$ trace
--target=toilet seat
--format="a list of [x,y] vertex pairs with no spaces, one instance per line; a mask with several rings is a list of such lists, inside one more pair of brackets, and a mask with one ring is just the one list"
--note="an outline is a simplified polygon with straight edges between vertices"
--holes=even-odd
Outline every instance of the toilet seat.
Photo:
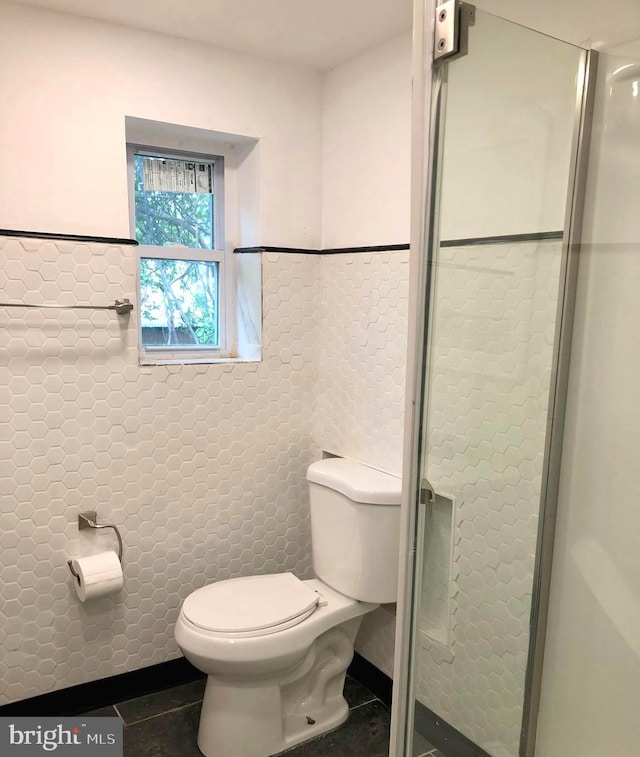
[[219,636],[244,638],[272,634],[300,623],[313,613],[320,599],[319,594],[290,573],[274,574],[230,579],[205,586],[189,595],[182,606],[185,618],[199,628]]

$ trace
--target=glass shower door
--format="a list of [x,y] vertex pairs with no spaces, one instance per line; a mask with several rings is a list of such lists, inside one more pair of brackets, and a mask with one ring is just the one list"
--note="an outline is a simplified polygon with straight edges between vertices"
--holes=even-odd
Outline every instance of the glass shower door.
[[558,369],[563,337],[566,341],[571,228],[578,206],[574,191],[587,56],[583,50],[468,7],[466,53],[434,62],[433,110],[438,113],[432,163],[431,243],[425,251],[425,338],[418,408],[422,424],[417,439],[418,478],[411,531],[416,554],[408,584],[411,597],[411,663],[406,689],[396,695],[407,697],[405,742],[399,755],[422,755],[436,748],[446,757],[514,757],[532,754],[535,725],[535,676],[541,653],[534,633],[544,612],[542,527],[545,505],[549,505],[558,461],[558,420],[562,411]]

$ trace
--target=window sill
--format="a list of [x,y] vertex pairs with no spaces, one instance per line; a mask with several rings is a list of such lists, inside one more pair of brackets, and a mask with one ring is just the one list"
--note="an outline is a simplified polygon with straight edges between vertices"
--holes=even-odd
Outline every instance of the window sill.
[[228,356],[217,358],[194,358],[182,359],[178,358],[170,359],[139,359],[139,366],[155,366],[178,365],[191,365],[214,364],[241,363],[257,363],[261,362],[261,357],[237,357]]
[[173,354],[170,356],[164,357],[160,355],[144,355],[139,357],[139,365],[146,366],[205,364],[246,363],[253,363],[262,362],[261,350],[259,345],[245,345],[238,348],[237,354],[221,354],[218,356],[210,354],[205,356],[189,355],[181,356]]

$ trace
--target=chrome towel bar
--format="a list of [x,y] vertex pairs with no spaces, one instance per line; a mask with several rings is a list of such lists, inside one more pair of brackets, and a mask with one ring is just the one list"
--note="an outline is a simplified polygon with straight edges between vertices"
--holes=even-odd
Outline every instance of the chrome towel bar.
[[108,310],[115,311],[118,315],[122,315],[130,313],[135,308],[128,298],[117,299],[112,305],[70,305],[14,303],[0,302],[0,308],[13,308],[46,309],[85,310]]

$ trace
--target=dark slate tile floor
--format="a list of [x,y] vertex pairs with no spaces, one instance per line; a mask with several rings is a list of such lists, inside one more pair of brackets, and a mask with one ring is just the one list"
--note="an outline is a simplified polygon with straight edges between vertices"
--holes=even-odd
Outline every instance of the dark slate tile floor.
[[438,750],[426,739],[418,733],[414,732],[413,748],[412,753],[413,757],[446,757]]
[[117,709],[126,726],[132,725],[170,712],[187,706],[201,703],[204,693],[206,678],[202,679],[159,692],[116,704]]
[[[84,713],[88,716],[105,717],[119,716],[124,722],[124,757],[202,757],[196,742],[200,708],[205,686],[205,678],[193,682]],[[388,708],[365,687],[351,677],[347,677],[345,685],[345,697],[350,707],[350,716],[345,725],[293,748],[283,754],[290,757],[388,757],[390,714]],[[418,734],[414,740],[413,757],[446,757]]]
[[389,743],[389,728],[390,716],[388,708],[377,699],[351,709],[348,722],[336,729],[285,752],[286,757],[356,757],[388,757]]
[[[201,680],[85,713],[88,716],[119,716],[124,722],[124,757],[202,757],[196,742],[200,708],[206,679]],[[346,677],[345,696],[351,709],[349,720],[337,729],[287,751],[288,757],[388,757],[390,714],[388,708],[367,689],[351,677]]]

